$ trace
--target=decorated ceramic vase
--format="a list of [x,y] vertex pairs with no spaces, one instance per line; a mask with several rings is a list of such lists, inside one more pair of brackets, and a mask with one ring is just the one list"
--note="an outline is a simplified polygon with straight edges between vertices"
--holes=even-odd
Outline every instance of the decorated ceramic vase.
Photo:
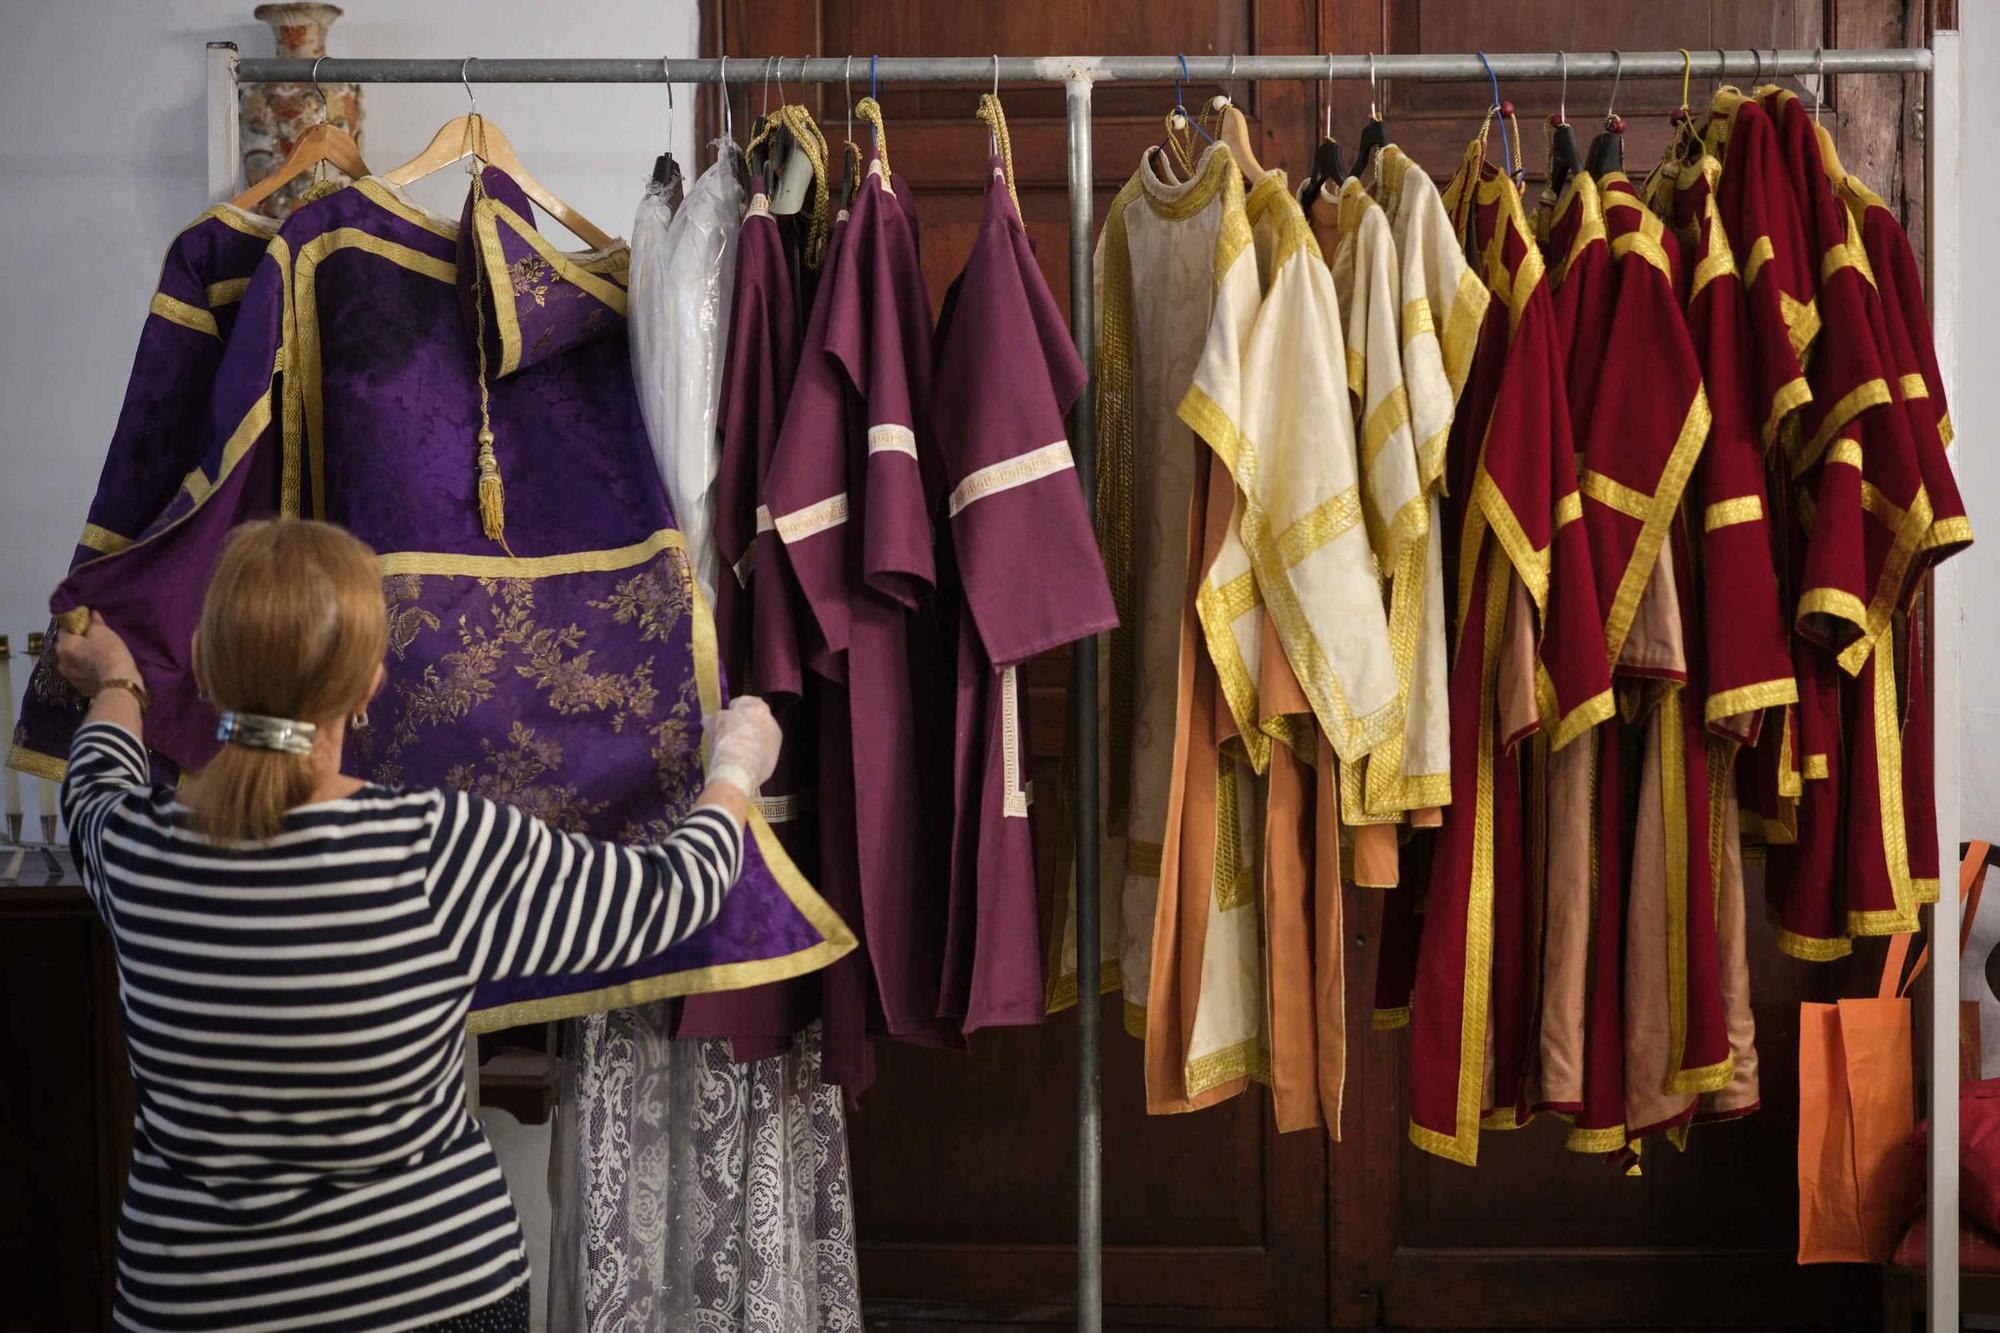
[[[254,184],[285,161],[301,135],[325,118],[360,138],[362,113],[359,85],[323,82],[324,113],[319,94],[309,82],[246,84],[240,93],[240,133],[246,182]],[[257,5],[253,15],[273,28],[278,58],[313,59],[326,54],[327,29],[344,13],[338,5],[314,3],[278,3]],[[348,179],[330,167],[322,167],[317,181],[310,175],[288,183],[259,204],[259,211],[274,218],[284,218],[317,184],[344,185]]]

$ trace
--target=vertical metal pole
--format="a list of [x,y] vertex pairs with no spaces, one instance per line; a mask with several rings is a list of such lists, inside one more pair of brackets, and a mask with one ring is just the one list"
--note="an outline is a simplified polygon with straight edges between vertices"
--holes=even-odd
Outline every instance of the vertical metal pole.
[[[1076,904],[1078,1076],[1077,1099],[1078,1219],[1077,1327],[1084,1333],[1101,1333],[1103,1320],[1100,901],[1099,866],[1097,640],[1088,637],[1073,644],[1070,724],[1075,766],[1075,900]],[[1071,444],[1078,478],[1088,502],[1095,507],[1095,323],[1093,276],[1094,207],[1090,79],[1072,76],[1066,83],[1072,332],[1088,376],[1071,425]]]
[[206,47],[207,192],[209,203],[221,202],[239,193],[237,184],[241,167],[239,132],[237,65],[239,49],[231,42],[210,42]]
[[[1961,816],[1961,562],[1946,561],[1933,577],[1932,679],[1936,726],[1935,780],[1941,885],[1930,923],[1935,960],[1931,972],[1929,1079],[1927,1311],[1931,1330],[1957,1330],[1960,1325],[1959,1077],[1960,917],[1956,875]],[[1963,130],[1963,61],[1961,32],[1941,29],[1933,37],[1934,68],[1928,81],[1929,113],[1926,117],[1930,290],[1936,347],[1948,397],[1960,388],[1961,184],[1961,138]]]

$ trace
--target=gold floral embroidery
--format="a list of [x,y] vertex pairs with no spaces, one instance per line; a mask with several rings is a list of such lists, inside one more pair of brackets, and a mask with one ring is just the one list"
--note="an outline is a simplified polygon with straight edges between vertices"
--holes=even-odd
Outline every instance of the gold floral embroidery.
[[592,608],[611,611],[617,624],[637,623],[641,631],[641,642],[664,642],[670,638],[692,606],[688,574],[690,567],[683,553],[677,549],[669,549],[655,567],[646,569],[620,582],[608,599],[588,603]]
[[534,729],[515,719],[502,749],[485,737],[480,738],[481,762],[455,765],[446,771],[444,782],[447,787],[513,806],[559,830],[575,833],[588,832],[590,820],[603,812],[607,804],[587,801],[573,783],[544,783],[539,780],[562,765],[565,756],[561,744],[552,739],[539,737]]
[[40,639],[42,647],[31,674],[31,689],[36,700],[57,710],[80,715],[88,707],[88,700],[65,680],[59,670],[57,658],[58,625],[52,622],[47,634],[30,637]]
[[532,298],[538,307],[546,307],[546,296],[557,276],[554,270],[539,255],[530,254],[508,266],[514,296]]
[[[538,620],[535,579],[484,577],[474,580],[486,599],[484,612],[466,611],[449,626],[422,602],[424,575],[386,577],[383,587],[389,610],[390,649],[400,661],[425,634],[455,633],[458,647],[425,664],[422,674],[396,682],[394,716],[378,759],[374,734],[356,733],[357,754],[371,763],[377,781],[402,781],[404,760],[427,728],[455,725],[493,697],[507,670],[531,683],[558,715],[597,714],[613,734],[654,719],[661,700],[650,660],[641,660],[628,672],[592,670],[598,651],[585,646],[588,632],[577,624],[545,624]],[[463,765],[448,776],[448,784],[485,795],[486,785],[506,785],[509,801],[538,811],[543,803],[585,820],[595,813],[571,788],[543,782],[532,799],[522,794],[561,759],[560,748],[517,722],[507,750],[496,751],[483,738],[484,772]],[[666,644],[693,608],[688,562],[678,550],[671,550],[616,584],[607,599],[586,603],[621,625],[636,626],[641,642]],[[699,702],[691,675],[670,705],[666,721],[651,728],[663,790],[678,790],[699,760]]]

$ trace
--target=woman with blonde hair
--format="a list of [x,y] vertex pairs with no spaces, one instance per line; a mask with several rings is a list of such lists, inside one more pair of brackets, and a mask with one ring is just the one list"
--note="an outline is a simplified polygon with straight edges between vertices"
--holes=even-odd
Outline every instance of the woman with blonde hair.
[[142,721],[150,697],[130,652],[101,619],[57,644],[62,674],[93,701],[73,744],[61,801],[86,886],[114,938],[137,1105],[131,1171],[119,1232],[117,1323],[127,1329],[526,1330],[528,1266],[519,1224],[492,1151],[462,1098],[459,1059],[472,988],[485,980],[603,971],[665,950],[709,924],[738,875],[747,805],[777,758],[779,731],[761,701],[741,696],[711,720],[708,782],[686,817],[658,847],[627,848],[557,832],[518,810],[460,793],[376,787],[339,771],[345,735],[383,685],[387,621],[374,552],[337,526],[291,520],[245,526],[232,537],[209,586],[194,647],[195,674],[220,715],[221,752],[178,792],[149,785]]

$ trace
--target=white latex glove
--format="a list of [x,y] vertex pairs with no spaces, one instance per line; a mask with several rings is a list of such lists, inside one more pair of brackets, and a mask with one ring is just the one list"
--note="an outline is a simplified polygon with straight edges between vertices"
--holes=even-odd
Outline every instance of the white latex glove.
[[711,742],[707,779],[712,783],[727,783],[737,788],[749,800],[756,796],[761,785],[774,771],[781,745],[781,731],[764,700],[753,696],[737,696],[724,711],[705,719],[704,725]]

